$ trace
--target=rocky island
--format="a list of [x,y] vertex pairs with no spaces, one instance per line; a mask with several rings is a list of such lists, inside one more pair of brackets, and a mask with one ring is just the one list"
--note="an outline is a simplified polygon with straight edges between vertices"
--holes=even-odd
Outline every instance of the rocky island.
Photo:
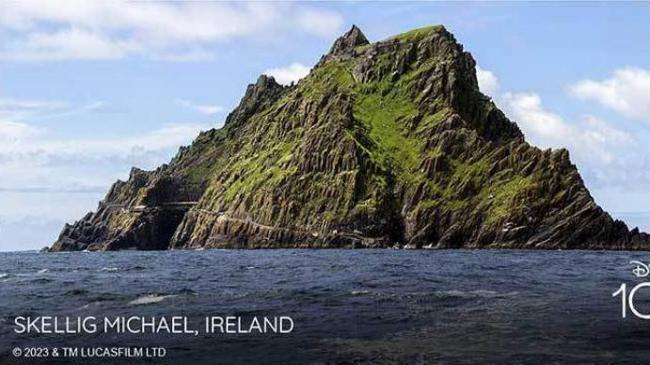
[[339,38],[306,77],[295,85],[282,86],[264,74],[247,89],[239,105],[229,114],[223,127],[202,132],[189,147],[182,147],[172,161],[151,172],[132,168],[128,181],[116,181],[96,210],[71,225],[66,225],[50,250],[151,250],[207,248],[352,247],[589,249],[650,249],[650,236],[613,219],[594,202],[567,150],[542,150],[528,144],[519,128],[500,111],[489,97],[479,92],[474,60],[442,25],[413,30],[372,44],[356,26]]

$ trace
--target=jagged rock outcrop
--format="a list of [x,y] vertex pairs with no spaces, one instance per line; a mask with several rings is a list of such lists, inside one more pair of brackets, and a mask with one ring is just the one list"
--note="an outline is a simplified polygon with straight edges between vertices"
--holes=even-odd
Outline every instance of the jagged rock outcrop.
[[364,46],[370,44],[368,40],[357,26],[353,25],[351,29],[335,41],[328,54],[324,55],[321,61],[321,63],[325,62],[330,59],[343,56],[352,56],[356,48],[360,46]]
[[443,26],[417,29],[371,45],[357,26],[338,39],[307,77],[289,88],[278,85],[271,77],[261,76],[255,84],[249,86],[238,107],[229,115],[223,128],[201,133],[191,146],[182,148],[169,164],[150,172],[133,169],[127,182],[117,181],[95,212],[66,227],[50,250],[85,250],[196,248],[349,247],[391,247],[395,245],[423,248],[569,248],[648,249],[650,237],[613,219],[595,204],[566,150],[541,150],[527,144],[521,131],[478,88],[474,60]]

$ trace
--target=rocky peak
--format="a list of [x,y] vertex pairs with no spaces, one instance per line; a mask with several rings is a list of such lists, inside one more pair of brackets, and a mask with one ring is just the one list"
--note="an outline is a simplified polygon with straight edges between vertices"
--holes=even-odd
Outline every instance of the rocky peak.
[[354,24],[351,29],[342,36],[337,39],[334,43],[328,54],[331,55],[337,55],[349,53],[353,49],[358,46],[365,45],[370,43],[366,37],[360,29]]
[[282,88],[282,86],[278,83],[276,81],[273,76],[265,75],[266,74],[261,74],[258,78],[255,84],[251,85],[249,85],[249,88],[253,87],[252,88],[258,91],[260,91],[268,89],[273,89]]
[[229,126],[239,124],[258,111],[276,101],[288,87],[282,86],[271,76],[261,74],[254,84],[249,84],[244,95],[239,104],[228,116],[224,125]]
[[132,167],[130,171],[129,176],[128,182],[132,184],[137,187],[141,187],[147,184],[149,180],[150,176],[150,174],[151,173],[136,167]]

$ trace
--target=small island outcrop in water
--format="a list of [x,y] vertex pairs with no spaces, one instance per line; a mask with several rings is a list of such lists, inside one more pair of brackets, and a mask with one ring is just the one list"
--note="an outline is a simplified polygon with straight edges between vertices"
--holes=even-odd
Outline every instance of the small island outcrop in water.
[[474,60],[443,26],[421,28],[371,44],[356,26],[342,36],[304,79],[292,86],[280,86],[273,78],[261,75],[255,84],[249,85],[239,105],[229,114],[223,128],[202,132],[189,147],[182,147],[170,163],[150,172],[133,168],[127,182],[117,181],[95,211],[71,225],[66,225],[50,251],[83,250],[310,247],[314,248],[361,247],[466,248],[594,249],[650,249],[650,236],[611,218],[594,201],[565,150],[542,150],[528,144],[518,126],[509,120],[478,87]]

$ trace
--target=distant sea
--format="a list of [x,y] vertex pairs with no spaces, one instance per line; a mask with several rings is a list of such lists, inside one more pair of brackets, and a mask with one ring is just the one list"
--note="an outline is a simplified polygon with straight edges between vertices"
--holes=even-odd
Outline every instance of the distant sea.
[[[638,252],[478,250],[410,251],[393,250],[210,250],[200,251],[73,253],[49,253],[26,252],[0,253],[0,363],[13,363],[12,348],[30,346],[164,346],[168,352],[164,360],[147,363],[219,364],[258,363],[292,364],[297,363],[451,363],[524,363],[529,364],[568,363],[649,363],[650,322],[629,316],[621,319],[621,298],[611,296],[624,282],[630,288],[646,279],[633,276],[631,260],[649,261],[650,254]],[[296,326],[290,334],[121,335],[99,333],[91,335],[22,335],[13,333],[15,316],[186,316],[200,323],[204,316],[291,316]],[[650,314],[650,287],[636,293],[636,309]],[[99,363],[126,363],[123,359],[105,359]]]

